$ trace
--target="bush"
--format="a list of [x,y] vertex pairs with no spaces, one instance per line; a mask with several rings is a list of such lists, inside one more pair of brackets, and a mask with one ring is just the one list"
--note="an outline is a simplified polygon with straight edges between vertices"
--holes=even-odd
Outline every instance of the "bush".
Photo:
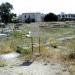
[[26,23],[30,23],[32,21],[28,18],[25,22]]
[[27,18],[25,21],[25,23],[28,23],[35,22],[35,19]]
[[22,37],[22,33],[21,30],[16,30],[11,34],[16,38],[21,38]]
[[68,25],[64,25],[64,28],[68,28],[70,26]]
[[18,46],[16,52],[23,54],[29,54],[31,52],[30,47],[23,46],[19,46],[19,48]]
[[58,19],[57,15],[53,14],[55,13],[50,13],[46,15],[45,14],[44,21],[48,22],[51,21],[57,21]]
[[59,44],[59,41],[55,40],[57,39],[51,38],[48,40],[50,46],[55,47],[53,48],[57,48]]
[[68,57],[70,58],[68,59],[75,59],[75,53],[70,53]]

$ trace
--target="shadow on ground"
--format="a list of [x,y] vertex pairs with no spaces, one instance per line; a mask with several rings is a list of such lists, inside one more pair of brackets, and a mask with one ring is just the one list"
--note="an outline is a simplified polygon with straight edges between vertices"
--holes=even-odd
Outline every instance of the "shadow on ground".
[[29,60],[27,61],[26,61],[19,66],[29,66],[34,62],[30,60]]

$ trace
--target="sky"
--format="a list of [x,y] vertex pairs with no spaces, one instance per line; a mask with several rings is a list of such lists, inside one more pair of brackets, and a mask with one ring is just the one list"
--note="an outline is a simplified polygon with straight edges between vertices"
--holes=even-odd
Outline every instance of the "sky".
[[61,12],[68,13],[73,13],[74,15],[75,11],[75,0],[0,0],[0,4],[4,2],[8,2],[12,4],[14,9],[11,11],[13,12],[19,15],[19,14],[23,13],[34,12],[40,12],[46,14],[50,12],[57,14],[60,14]]

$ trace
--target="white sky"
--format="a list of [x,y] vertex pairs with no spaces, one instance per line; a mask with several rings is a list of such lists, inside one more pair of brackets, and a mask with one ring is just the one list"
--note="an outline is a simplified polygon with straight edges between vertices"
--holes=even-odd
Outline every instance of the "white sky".
[[69,13],[75,13],[75,0],[0,0],[0,4],[3,2],[9,2],[13,5],[14,9],[13,12],[17,14],[19,14],[29,12],[36,12],[47,13],[52,12],[56,14],[58,14],[62,12]]

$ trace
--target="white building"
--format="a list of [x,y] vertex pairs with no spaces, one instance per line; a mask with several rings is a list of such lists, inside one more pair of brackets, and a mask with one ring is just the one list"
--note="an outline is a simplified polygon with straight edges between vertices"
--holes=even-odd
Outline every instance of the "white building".
[[58,15],[59,20],[75,20],[75,14],[68,14],[62,13]]
[[22,23],[27,22],[25,21],[29,18],[36,22],[40,22],[43,21],[44,14],[38,13],[22,13],[22,14],[18,16],[18,21],[20,22],[24,22]]

